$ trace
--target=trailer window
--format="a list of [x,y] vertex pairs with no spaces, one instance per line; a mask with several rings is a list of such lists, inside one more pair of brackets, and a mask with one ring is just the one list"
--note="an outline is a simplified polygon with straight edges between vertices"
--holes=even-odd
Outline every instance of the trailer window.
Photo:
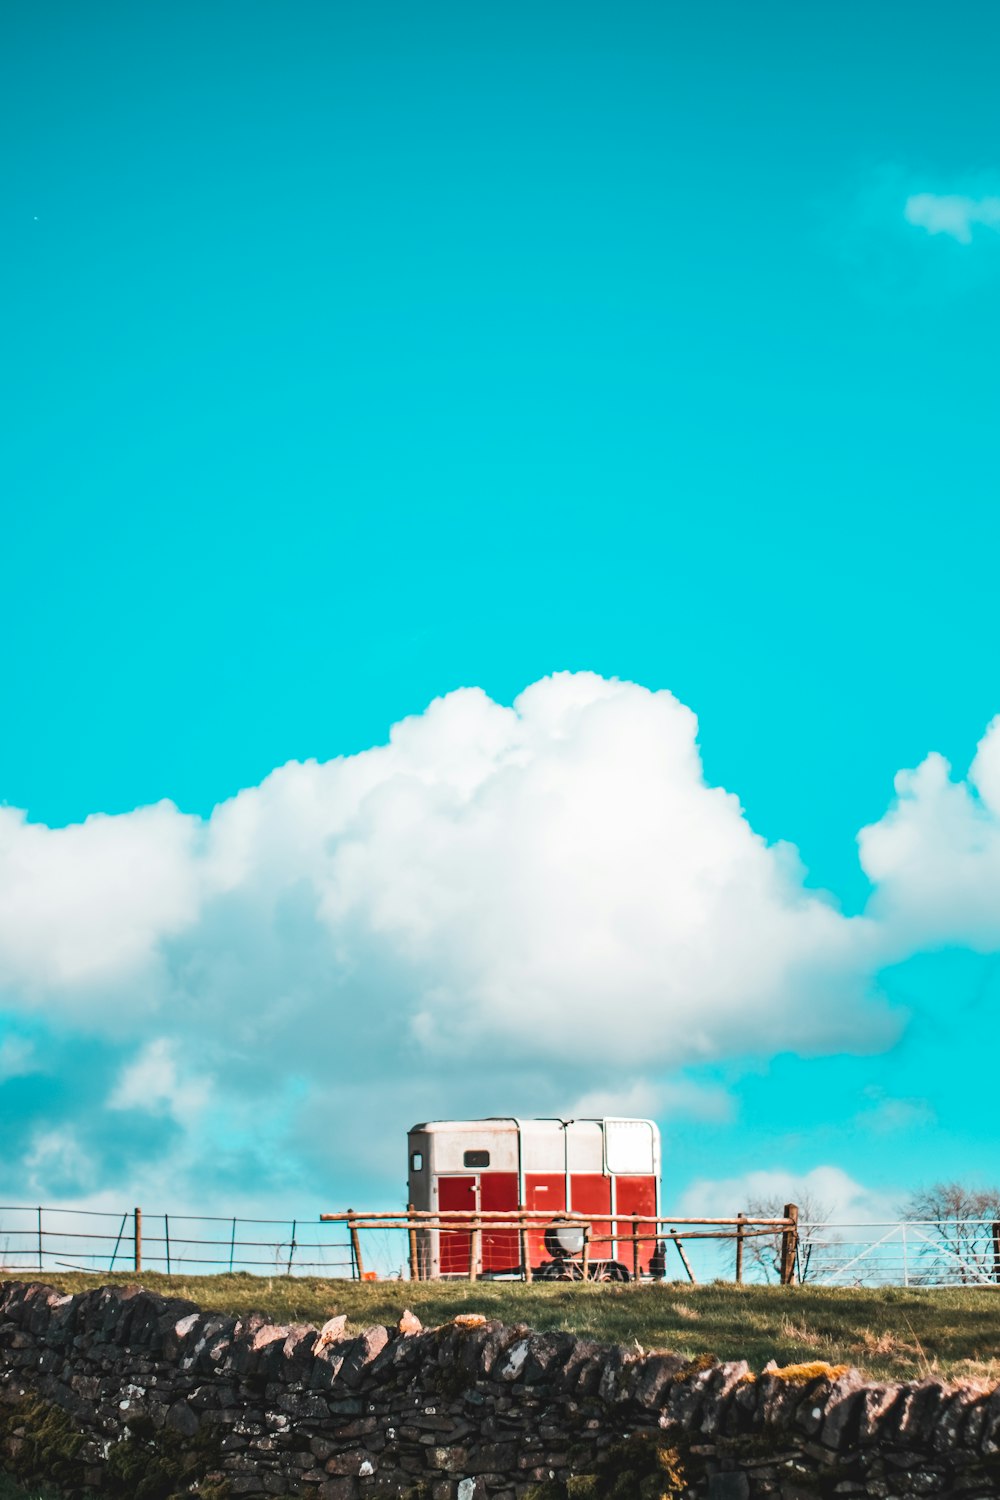
[[485,1168],[490,1166],[490,1153],[486,1150],[469,1150],[464,1153],[463,1160],[463,1165],[467,1168]]
[[651,1174],[654,1170],[654,1158],[652,1125],[647,1121],[627,1119],[608,1119],[605,1123],[605,1144],[607,1170],[613,1174]]
[[423,1156],[421,1152],[413,1152],[411,1155],[411,1170],[414,1172],[419,1172],[423,1170]]

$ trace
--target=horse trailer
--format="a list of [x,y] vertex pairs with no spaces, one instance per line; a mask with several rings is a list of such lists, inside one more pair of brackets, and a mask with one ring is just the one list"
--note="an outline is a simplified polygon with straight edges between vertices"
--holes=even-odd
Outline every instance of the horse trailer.
[[[650,1236],[634,1249],[632,1217],[655,1218],[660,1214],[660,1135],[651,1120],[618,1118],[572,1119],[523,1119],[510,1117],[421,1123],[408,1132],[409,1200],[412,1209],[434,1215],[535,1213],[523,1235],[514,1225],[491,1226],[487,1216],[474,1234],[472,1221],[456,1218],[454,1225],[417,1230],[416,1263],[421,1278],[517,1275],[527,1267],[539,1278],[579,1276],[583,1230],[564,1216],[581,1215],[589,1218],[592,1245],[587,1270],[591,1278],[628,1280],[638,1264],[639,1273],[662,1274],[663,1248]],[[470,1264],[475,1246],[477,1265]]]

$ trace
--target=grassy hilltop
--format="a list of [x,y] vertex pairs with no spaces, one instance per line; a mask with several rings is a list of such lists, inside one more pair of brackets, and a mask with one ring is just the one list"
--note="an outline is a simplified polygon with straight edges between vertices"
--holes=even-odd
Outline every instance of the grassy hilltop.
[[[669,1349],[691,1355],[710,1353],[722,1359],[746,1358],[757,1370],[773,1357],[780,1365],[815,1360],[854,1364],[876,1378],[919,1378],[928,1375],[1000,1381],[1000,1288],[920,1289],[842,1289],[714,1284],[613,1285],[525,1284],[510,1282],[407,1283],[260,1277],[238,1274],[186,1278],[149,1273],[138,1279],[153,1291],[187,1297],[204,1307],[238,1315],[259,1309],[277,1322],[319,1322],[343,1312],[355,1330],[379,1322],[392,1323],[407,1306],[428,1326],[444,1322],[461,1312],[477,1312],[509,1322],[524,1322],[539,1330],[564,1329],[611,1342]],[[45,1281],[73,1293],[105,1282],[134,1283],[135,1275],[97,1277],[46,1272]]]

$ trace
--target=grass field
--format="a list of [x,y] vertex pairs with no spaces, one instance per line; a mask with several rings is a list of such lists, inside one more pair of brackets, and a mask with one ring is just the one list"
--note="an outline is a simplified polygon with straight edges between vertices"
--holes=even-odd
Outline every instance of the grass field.
[[[379,1322],[392,1323],[407,1306],[430,1327],[463,1312],[477,1312],[509,1322],[524,1322],[539,1330],[565,1329],[607,1341],[696,1355],[710,1352],[722,1359],[746,1358],[756,1370],[773,1358],[780,1364],[818,1360],[854,1364],[876,1378],[919,1378],[927,1375],[1000,1381],[1000,1287],[940,1290],[790,1288],[723,1284],[601,1285],[525,1284],[499,1282],[422,1284],[221,1275],[186,1279],[151,1273],[140,1278],[153,1291],[187,1297],[202,1306],[234,1314],[260,1310],[277,1322],[319,1322],[343,1312],[355,1330]],[[47,1273],[45,1280],[69,1292],[94,1287],[93,1277]],[[136,1280],[134,1275],[101,1278],[121,1284]]]

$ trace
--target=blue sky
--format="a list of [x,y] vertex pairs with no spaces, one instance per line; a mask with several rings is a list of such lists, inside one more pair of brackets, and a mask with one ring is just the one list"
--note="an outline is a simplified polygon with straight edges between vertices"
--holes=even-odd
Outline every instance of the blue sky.
[[[695,713],[705,780],[739,798],[747,829],[800,852],[802,892],[828,891],[845,927],[803,959],[796,1007],[783,937],[741,1003],[753,1025],[734,1027],[710,965],[686,994],[713,1022],[696,1048],[678,980],[654,984],[664,927],[683,923],[654,881],[688,887],[690,846],[649,867],[653,887],[601,889],[647,914],[644,979],[610,967],[587,1052],[535,1044],[528,1020],[489,1058],[488,1108],[545,1111],[595,1097],[648,1103],[663,1120],[674,1200],[759,1170],[781,1181],[834,1165],[865,1193],[893,1195],[937,1174],[991,1177],[996,1139],[989,1093],[1000,985],[996,812],[973,790],[975,837],[914,796],[914,840],[892,854],[862,962],[849,920],[873,908],[856,836],[891,808],[894,776],[939,751],[963,779],[1000,701],[996,621],[1000,147],[992,75],[1000,21],[981,5],[319,5],[57,5],[8,6],[2,24],[2,505],[0,800],[43,832],[161,803],[199,820],[285,763],[363,754],[440,696],[473,687],[507,708],[529,684],[566,670],[668,691]],[[310,1205],[364,1191],[393,1200],[407,1119],[466,1108],[484,1037],[440,1044],[419,1031],[427,994],[469,985],[519,1014],[497,953],[519,943],[519,905],[504,908],[504,944],[458,955],[437,914],[417,939],[395,904],[404,874],[449,889],[444,870],[368,821],[363,912],[297,860],[307,834],[279,797],[252,881],[203,892],[206,826],[153,815],[79,842],[39,841],[36,881],[26,880],[23,823],[0,846],[3,1194],[62,1199],[169,1191]],[[489,861],[524,880],[607,862],[581,789],[579,845],[551,829],[476,866],[476,921],[501,908]],[[579,753],[600,785],[649,736],[651,764],[678,745],[645,696],[622,698],[619,749]],[[429,728],[413,754],[454,790],[481,720],[474,705]],[[631,1005],[668,1039],[648,1068],[611,1035]],[[549,766],[549,749],[506,719],[496,742]],[[565,969],[531,976],[536,1006],[558,1009]],[[728,891],[740,883],[727,833],[710,868]],[[953,908],[971,866],[984,906],[973,921]],[[133,903],[113,875],[157,869]],[[656,799],[659,773],[642,758],[634,786]],[[591,909],[565,902],[566,933]],[[687,761],[683,796],[702,807]]]

